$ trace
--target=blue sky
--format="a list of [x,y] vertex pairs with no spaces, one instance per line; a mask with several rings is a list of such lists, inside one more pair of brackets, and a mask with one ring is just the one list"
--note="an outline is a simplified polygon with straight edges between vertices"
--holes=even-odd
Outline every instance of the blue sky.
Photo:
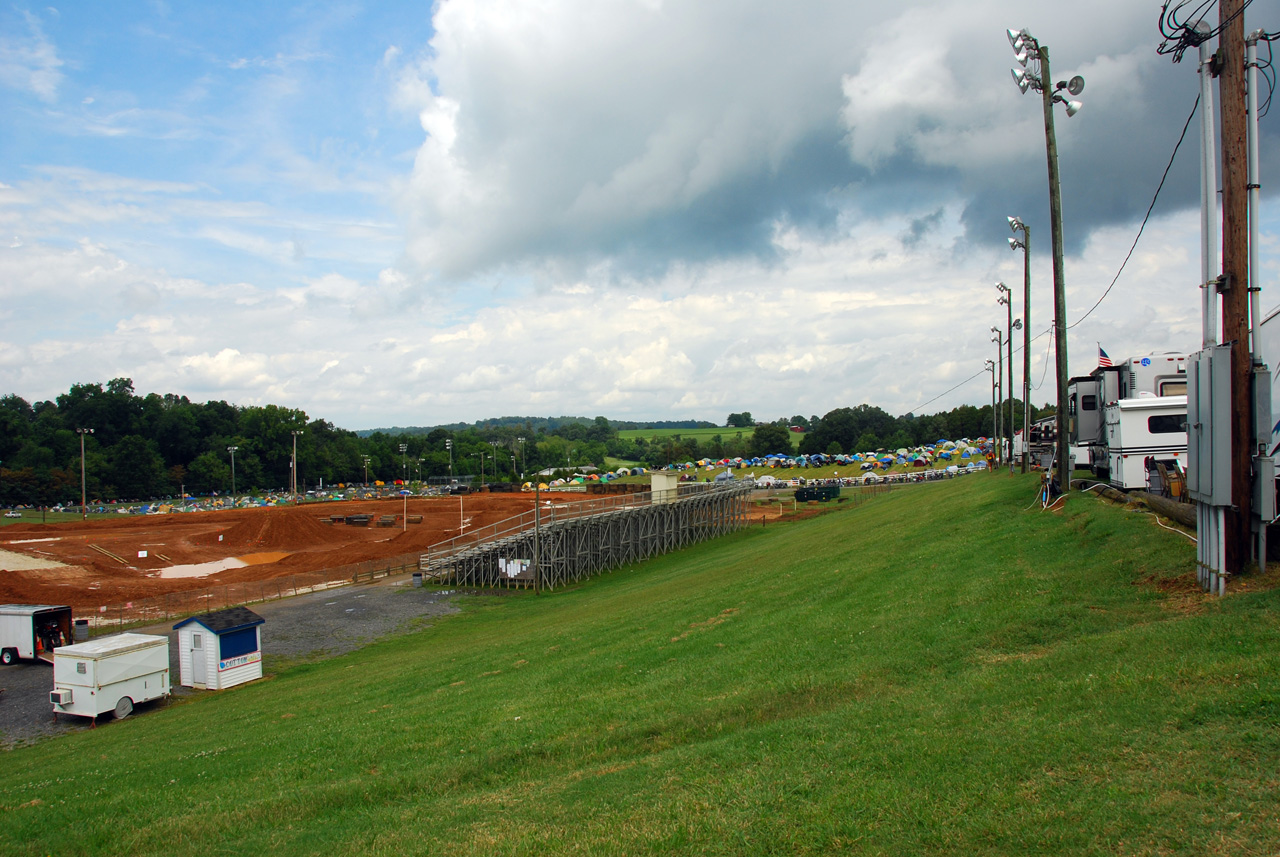
[[[989,327],[1004,322],[993,281],[1021,282],[1021,258],[1007,249],[1006,213],[1033,224],[1033,330],[1048,327],[1047,207],[1039,104],[1012,86],[1004,28],[1026,26],[1053,48],[1055,77],[1085,74],[1084,111],[1059,121],[1067,242],[1068,316],[1073,320],[1102,293],[1125,254],[1196,94],[1194,64],[1156,56],[1158,4],[1082,2],[1066,17],[1050,2],[1023,4],[937,0],[900,4],[546,0],[542,3],[449,1],[442,3],[183,4],[141,3],[0,8],[0,389],[37,401],[77,383],[130,376],[139,390],[296,407],[349,428],[438,423],[511,414],[598,414],[631,419],[712,419],[743,410],[771,418],[869,402],[903,414],[989,400],[985,374],[947,394],[993,356]],[[1198,347],[1197,135],[1193,127],[1137,253],[1109,300],[1071,335],[1072,373],[1088,372],[1100,341],[1112,356]],[[1277,276],[1276,213],[1266,176],[1280,170],[1275,116],[1264,118],[1264,301]],[[1042,341],[1033,346],[1035,401],[1054,397]]]

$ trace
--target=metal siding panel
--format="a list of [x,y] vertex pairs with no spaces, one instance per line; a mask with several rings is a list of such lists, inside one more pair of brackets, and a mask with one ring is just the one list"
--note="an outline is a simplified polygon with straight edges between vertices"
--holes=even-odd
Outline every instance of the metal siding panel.
[[1216,346],[1194,354],[1189,362],[1188,381],[1188,415],[1189,447],[1188,490],[1193,499],[1216,506],[1230,506],[1230,350],[1229,346]]

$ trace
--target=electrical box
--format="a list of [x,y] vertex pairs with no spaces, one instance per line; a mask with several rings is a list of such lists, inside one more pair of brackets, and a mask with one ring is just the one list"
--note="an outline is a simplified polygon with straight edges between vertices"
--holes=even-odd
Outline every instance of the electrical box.
[[1231,384],[1231,348],[1220,344],[1195,353],[1188,360],[1188,459],[1187,488],[1192,500],[1214,506],[1231,506],[1230,426],[1232,418],[1230,398]]
[[1264,525],[1273,521],[1276,516],[1276,474],[1274,458],[1264,456],[1260,456],[1253,459],[1254,483],[1253,506],[1255,515],[1261,520]]
[[1253,433],[1256,455],[1267,455],[1272,433],[1272,373],[1265,365],[1254,364],[1252,392],[1255,416]]

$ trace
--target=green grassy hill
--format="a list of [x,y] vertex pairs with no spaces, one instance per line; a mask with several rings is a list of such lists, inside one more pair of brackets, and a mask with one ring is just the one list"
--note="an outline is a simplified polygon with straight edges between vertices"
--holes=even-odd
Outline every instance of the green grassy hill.
[[327,854],[1052,854],[1262,854],[1280,849],[1280,612],[1273,578],[1248,580],[1223,600],[1194,590],[1191,543],[1145,516],[1076,496],[1065,513],[1040,512],[1033,477],[982,476],[915,486],[801,521],[760,526],[554,594],[475,598],[455,618],[330,661],[284,667],[267,663],[271,679],[4,755],[0,773],[0,854],[322,853]]
[[[632,429],[618,431],[619,438],[630,439],[643,439],[647,441],[660,440],[664,438],[677,436],[688,439],[696,439],[700,445],[710,443],[717,435],[724,441],[739,439],[750,439],[754,434],[754,427],[745,428],[727,427],[706,427],[702,428],[691,428]],[[801,433],[791,433],[792,450],[798,449],[800,440],[805,436]]]

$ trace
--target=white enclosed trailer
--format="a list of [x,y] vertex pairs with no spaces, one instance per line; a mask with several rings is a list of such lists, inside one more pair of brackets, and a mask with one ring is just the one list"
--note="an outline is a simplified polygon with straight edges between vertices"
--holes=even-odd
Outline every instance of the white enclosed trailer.
[[1148,460],[1185,471],[1187,460],[1187,397],[1183,395],[1158,397],[1150,396],[1119,400],[1104,407],[1104,439],[1108,460],[1107,472],[1109,483],[1114,487],[1129,490],[1148,487]]
[[9,665],[20,659],[34,659],[38,657],[48,660],[53,649],[72,640],[72,608],[64,605],[36,605],[6,604],[0,606],[0,664]]
[[168,637],[130,633],[124,633],[59,648],[54,653],[54,690],[49,694],[55,716],[59,713],[90,717],[112,711],[117,719],[127,717],[137,704],[168,696],[170,692]]

